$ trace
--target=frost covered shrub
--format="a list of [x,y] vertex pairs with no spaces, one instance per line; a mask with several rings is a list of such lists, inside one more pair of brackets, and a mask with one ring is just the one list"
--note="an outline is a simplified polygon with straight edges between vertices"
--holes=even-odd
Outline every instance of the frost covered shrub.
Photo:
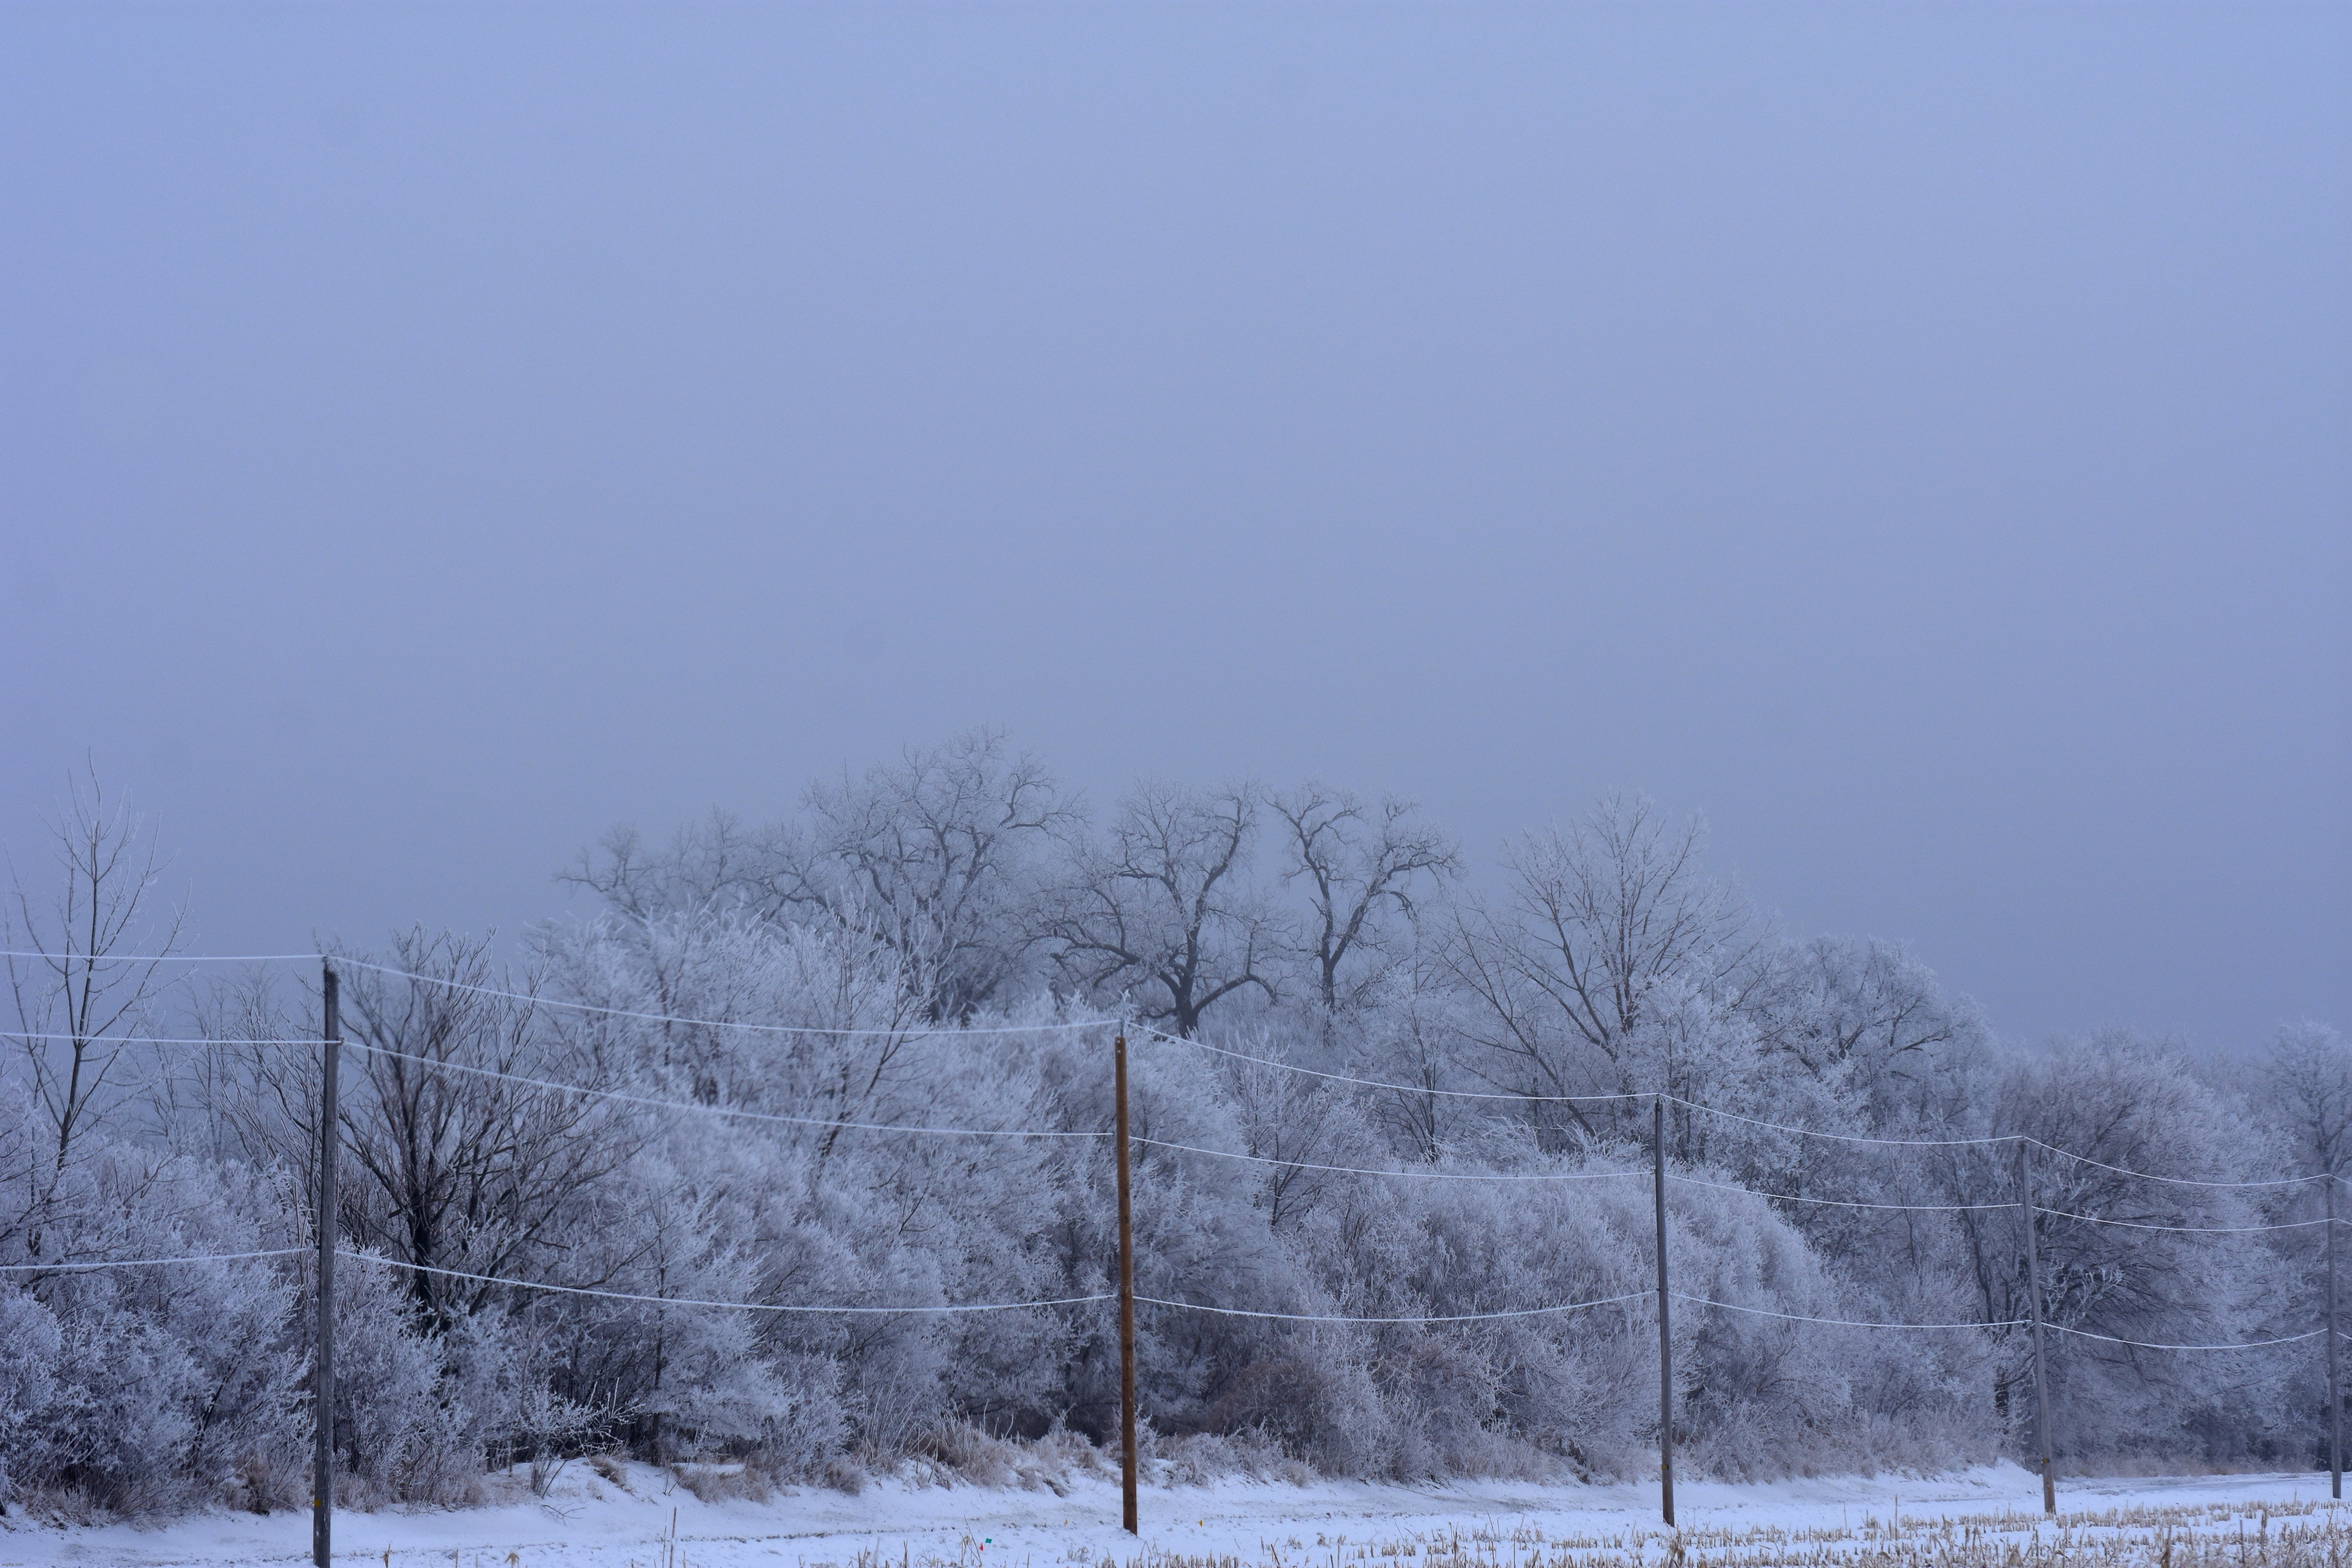
[[62,1337],[53,1314],[38,1300],[12,1288],[0,1287],[0,1507],[10,1501],[32,1438],[30,1425],[50,1405]]
[[337,1363],[334,1450],[351,1507],[367,1509],[394,1502],[464,1503],[477,1499],[491,1441],[521,1436],[521,1412],[532,1384],[518,1376],[516,1334],[502,1310],[472,1314],[435,1330],[420,1314],[392,1265],[371,1258],[341,1260],[337,1269],[335,1325]]
[[194,1432],[189,1408],[202,1387],[191,1349],[148,1320],[94,1295],[63,1306],[53,1396],[32,1423],[37,1435],[26,1467],[47,1486],[78,1493],[100,1509],[121,1514],[143,1514],[203,1500],[196,1479],[185,1475],[178,1463]]
[[[1751,1194],[1684,1186],[1670,1193],[1671,1242],[1678,1291],[1728,1306],[1676,1303],[1676,1363],[1692,1462],[1701,1471],[1739,1480],[1785,1475],[1795,1469],[1877,1468],[1890,1434],[1901,1434],[1907,1451],[1945,1466],[1983,1452],[1991,1433],[1980,1405],[1990,1361],[1980,1332],[1894,1333],[1791,1319],[1886,1320],[1865,1293],[1836,1280],[1794,1226]],[[1774,1317],[1729,1310],[1742,1305],[1788,1316]]]
[[285,1340],[296,1297],[290,1284],[263,1258],[131,1268],[66,1267],[97,1260],[260,1251],[283,1216],[269,1211],[274,1194],[238,1168],[90,1136],[74,1145],[69,1164],[47,1167],[34,1202],[7,1234],[6,1261],[26,1265],[10,1314],[22,1321],[26,1339],[9,1397],[25,1405],[21,1419],[0,1418],[11,1490],[71,1495],[101,1512],[133,1515],[176,1510],[237,1494],[263,1508],[282,1499],[295,1416],[297,1363]]

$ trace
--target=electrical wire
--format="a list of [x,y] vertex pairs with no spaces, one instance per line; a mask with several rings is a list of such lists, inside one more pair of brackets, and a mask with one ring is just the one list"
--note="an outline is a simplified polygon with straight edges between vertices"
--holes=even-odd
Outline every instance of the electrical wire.
[[1307,1322],[1368,1324],[1417,1324],[1483,1321],[1560,1314],[1591,1308],[1648,1300],[1654,1293],[1647,1290],[1617,1297],[1536,1308],[1467,1314],[1426,1314],[1394,1316],[1316,1315],[1234,1309],[1139,1296],[1134,1298],[1139,1303],[1225,1317]]
[[2146,1350],[2175,1352],[2232,1352],[2271,1347],[2322,1337],[2326,1331],[2323,1329],[2284,1337],[2232,1344],[2183,1344],[2147,1342],[2101,1334],[2061,1324],[2050,1323],[2044,1325],[2054,1331],[2097,1342]]
[[1669,1182],[1736,1193],[1765,1200],[1859,1209],[1911,1212],[1956,1212],[2014,1208],[2014,1203],[1941,1205],[1889,1204],[1761,1192],[1731,1184],[1716,1182],[1670,1172],[1665,1176]]
[[1654,1097],[1641,1092],[1585,1095],[1540,1095],[1444,1089],[1370,1079],[1320,1070],[1245,1053],[1168,1033],[1139,1023],[1131,1026],[1140,1035],[1227,1058],[1326,1080],[1409,1094],[1520,1103],[1591,1103],[1645,1100]]
[[37,952],[0,950],[0,957],[64,962],[127,964],[166,963],[259,963],[321,961],[339,967],[362,970],[447,989],[586,1013],[657,1023],[771,1033],[863,1037],[903,1037],[940,1033],[1005,1035],[1118,1026],[1116,1020],[1070,1021],[1026,1025],[932,1026],[904,1028],[864,1028],[765,1024],[682,1016],[604,1006],[446,979],[345,955],[313,953],[256,955],[172,954],[111,955],[48,954]]
[[914,1038],[936,1034],[1008,1035],[1118,1027],[1118,1020],[1105,1019],[1018,1025],[869,1028],[767,1024],[674,1016],[588,1004],[441,978],[359,959],[333,958],[331,963],[451,990],[589,1014],[656,1023],[795,1036],[813,1035],[845,1037]]
[[1845,1320],[1796,1314],[1718,1301],[1706,1298],[1676,1291],[1670,1293],[1675,1300],[1745,1314],[1810,1324],[1885,1330],[1949,1331],[2023,1327],[2028,1325],[2028,1319],[1989,1322],[1919,1323]]
[[68,1033],[48,1033],[0,1030],[0,1038],[31,1041],[79,1043],[92,1047],[124,1047],[141,1045],[184,1047],[317,1047],[329,1043],[320,1039],[300,1038],[262,1038],[242,1039],[132,1036],[79,1037]]
[[1663,1093],[1654,1098],[1697,1112],[1732,1121],[1798,1136],[1880,1147],[1919,1148],[1980,1146],[2014,1142],[2016,1134],[1951,1139],[1899,1140],[1828,1131],[1782,1124],[1725,1110]]
[[[1952,1148],[2022,1142],[2061,1158],[2135,1179],[2219,1189],[2289,1187],[2329,1179],[2326,1173],[2276,1179],[2215,1180],[2167,1176],[2100,1162],[2019,1133],[1952,1139],[1892,1139],[1834,1132],[1773,1122],[1664,1094],[1536,1095],[1433,1089],[1322,1071],[1190,1039],[1139,1023],[1129,1026],[1140,1035],[1260,1066],[1359,1087],[1447,1098],[1528,1103],[1593,1104],[1656,1100],[1704,1115],[1791,1135],[1877,1147]],[[584,1013],[646,1022],[773,1034],[897,1038],[942,1033],[1002,1035],[1121,1027],[1117,1019],[952,1027],[868,1028],[766,1024],[661,1014],[574,1002],[428,975],[366,960],[315,952],[247,955],[191,954],[81,955],[0,949],[0,958],[91,963],[324,962],[448,989]],[[142,1043],[289,1045],[318,1042],[158,1040]],[[72,1037],[0,1032],[0,1037],[57,1039]]]
[[1156,1148],[1234,1161],[1336,1173],[1420,1179],[1498,1182],[1556,1182],[1607,1179],[1643,1174],[1637,1170],[1566,1173],[1474,1173],[1362,1168],[1282,1159],[1194,1146],[1137,1136],[1132,1142]]
[[2045,1208],[2036,1205],[2035,1212],[2039,1215],[2105,1226],[2147,1231],[2188,1234],[2244,1234],[2289,1230],[2327,1225],[2330,1221],[2324,1217],[2302,1221],[2263,1225],[2227,1226],[2177,1226],[2131,1221],[2074,1212]]
[[[1111,1292],[1019,1302],[871,1307],[867,1306],[779,1304],[660,1296],[526,1280],[407,1262],[339,1247],[334,1256],[354,1262],[399,1268],[477,1283],[645,1305],[807,1315],[906,1316],[1008,1311],[1095,1304],[1117,1300]],[[1526,1319],[1650,1300],[1655,1292],[1645,1290],[1613,1297],[1540,1307],[1473,1313],[1373,1316],[1295,1313],[1227,1308],[1139,1295],[1138,1303],[1230,1318],[1360,1325],[1433,1324]],[[1725,1302],[1675,1290],[1674,1300],[1748,1315],[1821,1326],[1931,1331],[2027,1327],[2031,1320],[1950,1323],[1921,1323],[1836,1319]],[[0,1272],[49,1274],[251,1260],[310,1255],[315,1248],[303,1247],[165,1258],[0,1265]],[[2063,1334],[2129,1348],[2176,1352],[2231,1352],[2273,1347],[2324,1337],[2326,1330],[2228,1345],[2142,1342],[2054,1323],[2044,1326]]]
[[180,953],[151,954],[113,954],[52,953],[37,951],[0,950],[0,958],[37,960],[56,963],[136,964],[166,963],[220,963],[296,962],[318,961],[331,956],[315,952],[258,955],[230,955]]
[[38,1272],[47,1273],[91,1271],[109,1268],[155,1267],[225,1261],[236,1261],[312,1254],[317,1248],[306,1247],[234,1253],[212,1253],[173,1258],[0,1265],[0,1272],[14,1273]]
[[2059,1156],[2128,1176],[2182,1184],[2221,1188],[2294,1186],[2327,1179],[2325,1173],[2294,1178],[2222,1181],[2163,1176],[2105,1163],[2017,1133],[1951,1139],[1892,1139],[1830,1131],[1780,1123],[1732,1112],[1668,1094],[1630,1093],[1556,1096],[1443,1089],[1370,1079],[1316,1069],[1190,1039],[1139,1024],[1134,1026],[1138,1033],[1174,1044],[1276,1069],[1330,1081],[1408,1094],[1528,1103],[1595,1103],[1617,1101],[1658,1100],[1723,1120],[1796,1136],[1885,1148],[1940,1148],[1983,1147],[2023,1142]]
[[2292,1178],[2232,1180],[2225,1181],[2165,1176],[2110,1164],[2028,1138],[2024,1142],[2056,1156],[2132,1178],[2183,1185],[2221,1189],[2257,1188],[2296,1186],[2331,1179],[2329,1173],[2324,1173]]
[[354,1040],[342,1042],[357,1051],[418,1065],[431,1070],[446,1070],[586,1098],[606,1099],[648,1108],[679,1110],[719,1117],[831,1130],[860,1131],[890,1133],[993,1138],[1095,1140],[1113,1136],[1103,1131],[980,1129],[818,1119],[653,1098],[614,1089],[594,1089],[391,1050]]
[[475,1282],[552,1293],[669,1307],[688,1307],[789,1314],[835,1314],[878,1316],[930,1315],[1019,1310],[1102,1302],[1116,1299],[1108,1293],[1034,1301],[914,1306],[785,1305],[658,1296],[509,1279],[396,1260],[376,1254],[336,1249],[338,1258]]

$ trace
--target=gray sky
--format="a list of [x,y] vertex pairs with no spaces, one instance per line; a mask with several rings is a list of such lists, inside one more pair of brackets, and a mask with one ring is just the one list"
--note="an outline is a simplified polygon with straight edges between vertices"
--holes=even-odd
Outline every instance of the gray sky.
[[1418,797],[1487,862],[1503,836],[1633,785],[1713,822],[1716,861],[1795,928],[1902,937],[2016,1036],[2117,1022],[2252,1041],[2290,1014],[2352,1021],[2351,639],[2352,451],[2352,11],[2169,5],[890,8],[9,6],[0,14],[0,836],[22,865],[40,855],[38,821],[85,753],[160,819],[205,949],[273,948],[416,921],[510,931],[563,907],[549,871],[619,818],[661,831],[715,803],[774,816],[811,776],[992,721],[1104,804],[1131,777],[1328,779]]

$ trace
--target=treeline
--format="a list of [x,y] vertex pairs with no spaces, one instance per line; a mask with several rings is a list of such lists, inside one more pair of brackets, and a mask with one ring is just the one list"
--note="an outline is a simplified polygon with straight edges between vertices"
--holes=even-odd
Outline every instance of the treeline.
[[[776,1480],[843,1483],[907,1464],[979,1467],[1007,1442],[1106,1440],[1117,1422],[1114,1321],[1102,1301],[933,1312],[1103,1296],[1112,1281],[1109,1037],[1124,1027],[1133,1048],[1140,1295],[1142,1400],[1157,1447],[1202,1468],[1291,1466],[1351,1476],[1628,1475],[1652,1465],[1657,1417],[1648,1145],[1651,1096],[1667,1100],[1679,1446],[1699,1470],[1728,1477],[1976,1462],[2032,1441],[2020,1182],[2034,1184],[2060,1454],[2072,1461],[2314,1462],[2325,1433],[2322,1185],[2352,1152],[2352,1050],[2323,1026],[2289,1025],[2258,1063],[2216,1063],[2119,1031],[2032,1050],[2005,1043],[1899,943],[1785,935],[1705,871],[1697,826],[1627,798],[1510,845],[1487,893],[1469,887],[1458,847],[1410,806],[1325,787],[1139,788],[1099,818],[983,731],[808,792],[793,817],[761,826],[718,816],[657,847],[619,831],[564,873],[598,912],[539,929],[513,967],[474,941],[421,929],[341,960],[343,1027],[334,1448],[353,1501],[467,1500],[488,1469],[621,1448],[651,1461],[739,1460]],[[0,1107],[0,1500],[130,1512],[305,1500],[320,1078],[316,979],[279,968],[188,983],[130,956],[174,940],[136,825],[89,790],[64,823],[62,889],[19,888],[9,960],[20,1038]]]

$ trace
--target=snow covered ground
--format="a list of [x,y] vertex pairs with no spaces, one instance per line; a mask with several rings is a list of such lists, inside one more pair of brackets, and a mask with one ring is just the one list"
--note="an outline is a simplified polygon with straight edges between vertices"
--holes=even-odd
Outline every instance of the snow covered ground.
[[[856,1496],[820,1489],[704,1503],[662,1470],[630,1465],[619,1484],[575,1464],[542,1503],[518,1482],[507,1502],[467,1511],[339,1513],[335,1535],[339,1561],[457,1568],[743,1568],[747,1565],[961,1564],[962,1568],[1058,1568],[1138,1558],[1238,1559],[1242,1564],[1426,1561],[1450,1542],[1469,1556],[1505,1563],[1535,1562],[1568,1546],[1621,1549],[1627,1557],[1655,1562],[1664,1550],[1654,1485],[1555,1486],[1493,1482],[1423,1488],[1328,1481],[1301,1486],[1236,1481],[1144,1490],[1140,1543],[1119,1531],[1117,1483],[1098,1476],[1072,1477],[1067,1492],[877,1483]],[[2008,1464],[1937,1479],[1848,1478],[1750,1485],[1685,1483],[1677,1496],[1687,1546],[1748,1533],[1801,1532],[1813,1547],[1885,1541],[1898,1519],[1906,1535],[1956,1520],[2001,1532],[2030,1531],[2040,1507],[2036,1478]],[[292,1564],[309,1559],[308,1514],[213,1514],[161,1527],[48,1528],[0,1521],[0,1564]],[[2103,1517],[2115,1510],[2192,1510],[2166,1517],[2192,1528],[2224,1529],[2267,1508],[2331,1519],[2325,1474],[2067,1480],[2061,1489],[2062,1511]]]

